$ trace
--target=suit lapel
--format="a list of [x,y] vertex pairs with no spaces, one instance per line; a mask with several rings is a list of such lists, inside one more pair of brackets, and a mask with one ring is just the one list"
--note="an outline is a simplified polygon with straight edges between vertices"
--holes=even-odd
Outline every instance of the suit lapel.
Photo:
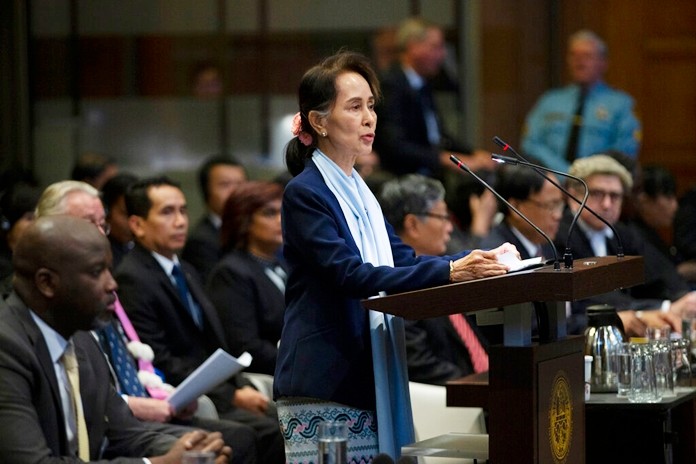
[[50,387],[50,394],[52,398],[52,404],[58,406],[54,409],[57,424],[56,427],[60,450],[61,455],[67,455],[69,448],[67,440],[67,433],[65,427],[65,420],[61,406],[62,402],[54,367],[47,345],[38,327],[32,318],[29,312],[29,308],[23,303],[15,293],[12,293],[6,302],[15,314],[17,320],[26,334],[32,346],[46,381]]
[[[184,304],[175,286],[163,268],[151,254],[148,250],[138,245],[132,252],[138,251],[141,263],[146,266],[152,276],[157,279],[158,284],[162,290],[169,298],[173,303],[181,317],[190,322],[190,326],[198,329],[191,315]],[[191,281],[189,273],[185,270],[185,274],[187,279],[187,283]]]
[[530,257],[526,247],[522,244],[518,237],[514,234],[509,226],[505,223],[501,225],[501,231],[505,241],[509,242],[515,246],[520,253],[521,259],[529,259]]
[[212,330],[212,331],[219,341],[219,345],[223,347],[226,351],[224,332],[222,330],[222,325],[217,311],[209,301],[203,290],[199,285],[197,279],[192,276],[188,263],[182,263],[182,268],[186,277],[190,292],[198,304],[204,316],[204,328]]
[[[185,276],[192,296],[201,309],[204,317],[204,330],[205,332],[208,328],[217,339],[217,345],[226,349],[224,336],[218,314],[215,309],[208,301],[196,278],[191,273],[191,269],[189,264],[182,261],[181,264]],[[191,315],[185,306],[177,290],[169,277],[154,257],[144,248],[140,247],[136,247],[142,258],[142,262],[150,269],[152,275],[157,279],[160,286],[176,307],[179,314],[185,320],[190,322],[190,327],[198,329]]]

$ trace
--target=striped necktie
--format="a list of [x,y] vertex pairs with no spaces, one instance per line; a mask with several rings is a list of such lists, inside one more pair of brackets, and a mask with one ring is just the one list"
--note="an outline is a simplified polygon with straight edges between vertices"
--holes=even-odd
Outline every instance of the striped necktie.
[[459,313],[448,316],[451,322],[469,352],[473,367],[476,373],[488,371],[489,365],[488,355],[465,317],[462,314]]

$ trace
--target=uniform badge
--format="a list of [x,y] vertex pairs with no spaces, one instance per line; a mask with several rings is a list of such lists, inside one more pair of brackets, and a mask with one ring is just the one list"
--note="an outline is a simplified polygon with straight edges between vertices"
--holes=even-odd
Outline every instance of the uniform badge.
[[596,110],[596,116],[598,120],[606,121],[609,117],[609,113],[605,106],[599,106]]

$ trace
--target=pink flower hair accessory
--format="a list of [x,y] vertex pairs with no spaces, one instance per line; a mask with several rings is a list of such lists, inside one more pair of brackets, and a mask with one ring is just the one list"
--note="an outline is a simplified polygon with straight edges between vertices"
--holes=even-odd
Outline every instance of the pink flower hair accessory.
[[301,116],[300,111],[294,115],[292,122],[292,134],[298,138],[302,144],[306,146],[310,146],[312,142],[312,135],[303,130]]

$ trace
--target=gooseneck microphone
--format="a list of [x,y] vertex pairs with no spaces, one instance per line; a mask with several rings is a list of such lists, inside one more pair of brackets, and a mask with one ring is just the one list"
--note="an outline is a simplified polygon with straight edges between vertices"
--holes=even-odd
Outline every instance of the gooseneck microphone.
[[450,160],[462,170],[474,177],[477,181],[490,191],[509,208],[522,218],[526,222],[548,241],[554,254],[554,270],[560,270],[560,264],[556,248],[551,240],[546,233],[545,233],[521,212],[511,204],[491,186],[462,162],[454,155],[450,155]]
[[[562,191],[565,195],[581,205],[581,209],[585,209],[612,230],[617,242],[617,258],[624,258],[623,243],[621,238],[614,226],[597,213],[591,208],[583,204],[583,202],[577,198],[560,185],[553,179],[546,175],[543,171],[555,172],[541,166],[530,163],[520,154],[516,151],[512,147],[497,136],[494,136],[493,141],[503,149],[503,151],[510,151],[518,160],[523,161],[540,175],[546,179]],[[568,236],[570,239],[571,231],[569,227]],[[563,172],[563,176],[571,177]],[[569,226],[573,227],[575,221]],[[587,193],[587,187],[585,184],[586,191]]]
[[[589,194],[589,190],[585,181],[578,177],[570,175],[566,173],[541,166],[517,159],[493,153],[491,156],[494,161],[507,164],[528,166],[540,171],[545,171],[573,179],[581,183],[585,189],[585,193],[578,209],[574,215],[573,219],[568,229],[568,232],[563,259],[565,269],[573,269],[573,258],[570,246],[570,239],[576,223],[585,206]],[[549,181],[552,179],[542,173],[543,177]]]

